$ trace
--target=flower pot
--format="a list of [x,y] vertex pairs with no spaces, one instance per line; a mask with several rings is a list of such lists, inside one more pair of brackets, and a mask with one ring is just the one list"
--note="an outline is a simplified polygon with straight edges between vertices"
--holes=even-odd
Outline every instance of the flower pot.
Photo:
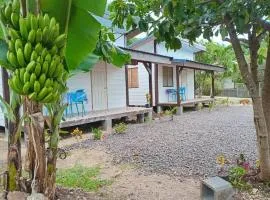
[[150,108],[150,104],[145,104],[146,109],[147,108]]

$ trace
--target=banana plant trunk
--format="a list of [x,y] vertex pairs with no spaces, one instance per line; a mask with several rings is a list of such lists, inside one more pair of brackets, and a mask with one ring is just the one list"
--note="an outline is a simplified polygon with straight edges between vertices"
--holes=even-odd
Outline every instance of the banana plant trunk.
[[20,107],[19,105],[15,108],[14,113],[17,121],[13,122],[9,121],[8,124],[8,133],[9,131],[8,140],[8,178],[7,188],[9,192],[10,191],[20,190],[20,180],[22,168],[21,151],[21,143],[19,135],[17,133],[18,127],[19,129],[20,113]]
[[47,157],[47,165],[46,184],[46,191],[45,193],[47,197],[51,200],[53,200],[55,197],[56,183],[56,170],[57,152],[58,145],[59,131],[59,127],[57,124],[56,127],[52,127],[52,134],[50,140],[49,149]]
[[44,119],[41,111],[43,107],[39,104],[26,98],[25,103],[25,112],[27,112],[30,117],[30,119],[25,128],[26,128],[28,135],[28,139],[27,158],[26,158],[29,174],[31,181],[34,181],[33,187],[31,192],[36,191],[34,192],[45,193],[46,163],[46,152],[45,147],[44,124]]

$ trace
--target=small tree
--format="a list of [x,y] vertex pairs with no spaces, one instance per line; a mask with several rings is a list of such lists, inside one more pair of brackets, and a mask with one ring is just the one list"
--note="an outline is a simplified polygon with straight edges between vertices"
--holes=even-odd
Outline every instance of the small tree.
[[[15,0],[4,4],[0,10],[2,30],[2,35],[0,57],[0,64],[8,70],[9,74],[9,85],[16,95],[12,100],[9,105],[3,101],[1,101],[6,114],[10,118],[9,127],[9,181],[8,185],[10,191],[17,190],[22,190],[29,185],[26,181],[22,183],[21,176],[21,160],[19,138],[23,120],[24,120],[29,138],[27,153],[28,168],[32,193],[38,192],[43,193],[50,199],[54,199],[55,193],[55,181],[57,149],[59,137],[59,124],[65,107],[61,105],[61,97],[66,89],[66,81],[70,72],[82,66],[91,65],[99,60],[92,53],[96,46],[99,36],[101,25],[96,19],[93,14],[103,16],[106,3],[106,0],[88,2],[84,1],[61,0],[57,1],[51,0]],[[49,146],[49,152],[46,158],[45,154],[44,121],[42,113],[42,107],[46,103],[51,119],[51,132]],[[21,118],[18,112],[22,101],[24,104],[24,114]]]
[[[167,48],[176,49],[181,48],[181,41],[179,37],[188,39],[191,43],[201,36],[210,41],[213,35],[220,36],[230,42],[233,48],[243,81],[246,85],[253,102],[254,119],[256,131],[261,173],[260,176],[263,180],[270,180],[270,100],[270,39],[269,35],[270,29],[270,4],[269,0],[254,1],[238,0],[191,0],[187,1],[177,0],[170,0],[166,1],[156,0],[126,0],[114,0],[110,7],[112,20],[114,24],[120,27],[124,26],[128,29],[138,29],[151,32],[156,38],[158,42],[165,41]],[[262,40],[266,41],[268,50],[266,56],[264,67],[264,78],[262,82],[263,87],[261,97],[260,94],[260,83],[258,75],[259,62],[259,57],[258,53]],[[249,58],[249,63],[245,55],[243,46],[247,47]]]

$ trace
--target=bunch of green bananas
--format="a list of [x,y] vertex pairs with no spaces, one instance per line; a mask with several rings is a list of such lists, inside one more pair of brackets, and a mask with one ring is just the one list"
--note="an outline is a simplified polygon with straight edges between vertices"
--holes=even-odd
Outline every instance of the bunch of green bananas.
[[50,18],[48,14],[36,16],[32,14],[28,14],[26,18],[23,18],[19,13],[19,4],[18,0],[14,0],[13,2],[6,5],[0,10],[2,22],[8,27],[8,34],[9,36],[7,58],[12,67],[12,76],[9,80],[9,84],[12,89],[19,94],[28,96],[32,100],[43,103],[50,103],[56,101],[65,87],[65,83],[67,78],[67,72],[64,67],[63,63],[64,59],[64,47],[66,40],[66,34],[59,34],[59,26],[54,17]]

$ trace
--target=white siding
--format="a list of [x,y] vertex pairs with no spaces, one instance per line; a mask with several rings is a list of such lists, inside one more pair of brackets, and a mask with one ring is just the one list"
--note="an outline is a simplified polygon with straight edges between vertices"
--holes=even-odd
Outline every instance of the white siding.
[[115,40],[114,45],[122,47],[123,47],[127,46],[125,45],[126,41],[125,40],[125,36],[120,34],[115,34],[115,36],[116,42]]
[[136,46],[132,47],[133,49],[140,50],[145,52],[154,53],[154,40],[147,40],[142,44],[141,44],[138,46],[134,45]]
[[[87,112],[91,111],[92,109],[92,104],[91,87],[91,81],[90,74],[89,72],[87,73],[79,73],[73,76],[67,81],[67,85],[69,89],[70,92],[73,92],[79,89],[84,89],[87,94],[87,98],[88,100],[85,104],[85,108]],[[73,108],[73,112],[77,111],[76,110],[75,105]],[[79,106],[80,111],[81,113],[81,106]]]
[[[138,75],[139,87],[137,88],[129,88],[129,104],[132,105],[144,105],[147,103],[146,100],[146,94],[149,93],[149,76],[147,71],[142,63],[138,63]],[[131,68],[132,68],[132,66],[128,66]]]
[[124,67],[120,68],[114,66],[110,64],[107,64],[107,79],[108,103],[108,107],[111,108],[116,108],[125,107],[126,105],[126,90],[125,73],[125,69]]
[[171,87],[163,87],[163,65],[159,65],[158,68],[158,77],[159,93],[159,103],[165,103],[170,101],[171,103],[172,99],[170,97],[170,100],[166,92],[168,88],[169,89],[176,89],[176,70],[175,66],[171,68],[173,68],[173,86]]
[[185,69],[183,70],[182,71],[180,77],[180,87],[185,87],[186,89],[186,98],[189,99],[194,99],[194,70],[192,69]]
[[165,44],[164,42],[157,44],[157,54],[159,54],[169,56],[174,58],[175,59],[181,59],[194,60],[194,53],[188,46],[183,43],[183,45],[181,49],[174,51],[175,50],[166,49]]

